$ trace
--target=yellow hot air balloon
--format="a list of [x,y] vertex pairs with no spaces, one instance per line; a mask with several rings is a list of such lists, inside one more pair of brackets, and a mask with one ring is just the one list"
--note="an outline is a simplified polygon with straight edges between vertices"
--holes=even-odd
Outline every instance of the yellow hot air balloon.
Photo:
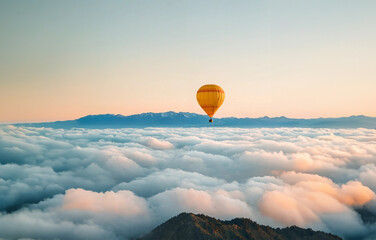
[[212,117],[222,104],[224,102],[225,96],[224,90],[219,86],[214,84],[208,84],[210,85],[205,85],[199,88],[196,95],[197,100],[202,109],[205,111],[210,118],[209,122],[213,122]]

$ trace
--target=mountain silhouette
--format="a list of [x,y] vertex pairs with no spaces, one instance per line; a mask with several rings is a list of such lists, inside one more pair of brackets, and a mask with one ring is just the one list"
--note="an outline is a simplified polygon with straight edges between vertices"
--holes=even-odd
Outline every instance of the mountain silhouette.
[[321,128],[376,128],[376,118],[363,116],[363,115],[338,118],[293,119],[295,118],[278,117],[272,118],[267,117],[255,118],[237,118],[233,117],[223,118],[215,118],[213,123],[208,123],[209,116],[185,112],[177,113],[173,111],[161,113],[145,113],[127,116],[110,114],[90,115],[75,120],[35,123],[19,123],[14,125],[30,126],[35,127],[70,128],[128,128],[159,127],[243,127],[252,128],[267,127],[271,128],[278,127],[298,127]]
[[314,231],[311,229],[305,229],[294,226],[285,228],[273,228],[268,226],[260,225],[247,218],[238,218],[228,221],[223,221],[207,216],[200,214],[196,215],[192,213],[181,213],[162,224],[143,237],[142,237],[137,240],[250,240],[248,239],[257,240],[309,240],[340,240],[341,238],[332,234],[319,231]]

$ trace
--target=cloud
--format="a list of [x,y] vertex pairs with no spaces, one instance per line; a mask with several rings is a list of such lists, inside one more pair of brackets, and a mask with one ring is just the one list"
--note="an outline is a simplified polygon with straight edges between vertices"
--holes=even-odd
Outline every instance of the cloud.
[[82,210],[86,211],[108,213],[113,214],[117,214],[129,216],[133,216],[142,215],[147,213],[147,202],[142,198],[135,196],[133,192],[124,190],[116,192],[110,191],[103,193],[99,193],[82,189],[68,189],[65,194],[63,203],[62,205],[62,209],[67,210]]
[[280,176],[284,180],[286,185],[279,186],[276,190],[266,191],[259,202],[260,210],[263,214],[270,217],[280,223],[287,225],[296,225],[306,227],[312,224],[321,224],[322,220],[321,216],[341,213],[342,214],[346,213],[353,218],[351,219],[356,223],[360,222],[359,217],[352,211],[351,206],[361,206],[373,200],[376,195],[370,189],[364,186],[359,182],[355,181],[351,181],[340,186],[334,183],[329,179],[316,175],[288,172]]
[[207,214],[219,218],[247,217],[275,227],[297,225],[338,234],[346,239],[372,239],[376,234],[376,226],[371,223],[364,223],[354,208],[365,207],[376,214],[376,130],[366,129],[319,129],[281,128],[275,129],[207,128],[156,128],[134,129],[58,129],[6,126],[0,126],[0,238],[71,239],[129,239],[142,235],[169,218],[183,211]]
[[173,146],[170,142],[157,139],[158,138],[150,137],[144,137],[140,139],[140,143],[144,144],[144,145],[149,147],[153,149],[161,150],[172,149],[173,147]]
[[222,186],[226,184],[225,180],[208,177],[204,175],[200,174],[196,172],[189,172],[177,169],[167,169],[157,171],[147,176],[141,178],[137,178],[129,182],[124,182],[117,185],[113,187],[113,191],[125,190],[129,190],[135,193],[140,196],[146,197],[150,197],[159,193],[179,187],[188,188],[201,189],[214,188],[212,187]]
[[178,214],[183,211],[188,212],[207,214],[211,216],[219,217],[228,219],[236,217],[252,217],[251,210],[245,202],[231,196],[231,194],[223,190],[214,192],[209,191],[197,190],[191,188],[187,189],[179,188],[174,188],[174,189],[165,191],[154,196],[149,199],[151,205],[154,211],[160,216],[164,216],[165,219]]
[[360,171],[359,178],[362,183],[363,181],[363,183],[374,191],[376,191],[376,166],[373,164],[369,164],[362,166],[360,169],[361,173]]
[[315,191],[324,193],[333,197],[337,199],[338,201],[347,205],[363,205],[368,202],[369,202],[375,197],[375,193],[370,189],[358,181],[350,181],[340,187],[327,178],[316,175],[292,172],[288,172],[281,175],[281,178],[287,182],[295,186],[300,187],[311,192]]
[[68,221],[63,220],[53,212],[51,213],[43,212],[39,210],[29,211],[31,210],[24,210],[10,214],[0,214],[0,223],[1,237],[7,239],[49,239],[53,238],[58,239],[115,239],[117,238],[116,234],[106,230],[101,227],[94,224],[86,223],[77,223],[72,220]]

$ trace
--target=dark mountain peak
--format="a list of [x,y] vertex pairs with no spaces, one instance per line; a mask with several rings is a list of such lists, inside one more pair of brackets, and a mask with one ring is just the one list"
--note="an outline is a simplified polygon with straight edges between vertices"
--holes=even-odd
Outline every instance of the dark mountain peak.
[[194,222],[197,217],[199,217],[199,215],[196,216],[196,215],[192,213],[183,212],[181,213],[180,214],[169,219],[168,221],[172,220],[175,221],[190,221]]
[[130,117],[130,118],[134,117],[143,118],[148,118],[152,117],[165,118],[184,117],[186,118],[198,116],[204,116],[202,115],[193,113],[185,112],[179,112],[170,111],[166,112],[162,112],[158,113],[154,112],[149,112],[125,116],[120,114],[105,114],[89,115],[82,117],[76,120],[96,119],[102,119],[121,118],[125,118]]
[[[193,113],[185,112],[179,112],[169,111],[167,112],[158,112],[160,113],[152,112],[148,112],[139,114],[135,114],[127,116],[119,115],[126,118],[130,118],[145,119],[150,118],[148,119],[173,118],[191,118],[199,116],[205,116],[203,115]],[[105,114],[107,117],[107,115],[110,116],[109,114]],[[101,115],[96,115],[99,116],[103,116]],[[116,115],[111,115],[114,116]]]
[[365,119],[372,118],[364,115],[353,115],[348,118],[362,119]]
[[338,240],[342,239],[337,236],[319,231],[314,231],[311,229],[305,229],[294,226],[280,229],[281,228],[272,228],[268,226],[260,225],[250,219],[244,218],[236,218],[229,221],[223,221],[201,214],[185,213],[181,213],[157,227],[145,236],[138,240],[193,240],[197,239],[208,240],[244,240],[248,239],[259,240],[266,240],[270,239],[279,240],[296,240],[300,239],[311,240]]
[[122,118],[126,117],[120,114],[100,114],[96,115],[89,115],[82,117],[76,120],[96,119],[104,119],[108,118],[106,119],[117,118]]

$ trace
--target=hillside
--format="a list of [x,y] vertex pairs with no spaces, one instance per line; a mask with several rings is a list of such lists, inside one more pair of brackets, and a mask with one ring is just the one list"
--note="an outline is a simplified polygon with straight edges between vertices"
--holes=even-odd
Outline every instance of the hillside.
[[210,217],[201,214],[197,215],[190,213],[182,213],[177,216],[170,219],[153,230],[145,236],[138,240],[194,240],[198,239],[203,240],[244,240],[248,239],[257,240],[269,240],[267,239],[279,240],[340,240],[340,237],[330,234],[318,231],[314,231],[310,229],[303,229],[295,226],[286,228],[272,228],[268,226],[260,225],[246,218],[236,218],[230,221],[223,221]]

